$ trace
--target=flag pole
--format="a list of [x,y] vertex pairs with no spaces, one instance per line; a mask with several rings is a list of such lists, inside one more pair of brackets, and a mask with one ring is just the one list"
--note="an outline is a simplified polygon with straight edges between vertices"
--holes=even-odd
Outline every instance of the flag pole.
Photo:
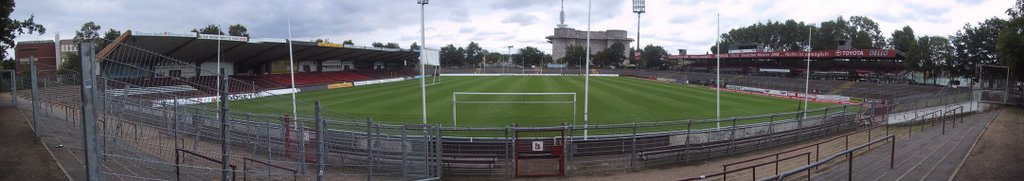
[[803,117],[807,116],[808,105],[809,89],[809,76],[811,73],[810,69],[810,65],[811,59],[810,61],[812,47],[811,46],[811,37],[813,29],[809,27],[808,35],[808,39],[807,56],[805,74],[806,72],[805,83],[805,88],[803,112]]
[[721,83],[720,68],[721,70],[720,61],[720,56],[722,52],[720,51],[721,47],[720,40],[720,15],[716,13],[716,73],[716,81],[715,79],[716,85],[716,128],[719,129],[721,128],[720,92],[721,88]]
[[585,71],[585,80],[584,113],[583,117],[584,125],[584,140],[588,139],[589,101],[589,82],[590,73],[589,69],[590,65],[590,60],[591,42],[590,44],[591,36],[591,11],[592,1],[588,0],[587,36],[586,42],[587,42],[586,52],[585,56],[586,62],[584,73]]
[[[295,82],[295,72],[293,51],[292,42],[292,35],[290,19],[290,13],[289,13],[287,22],[288,24],[288,42],[289,60],[290,66],[289,64],[291,89],[292,107],[292,120],[297,120],[296,94],[297,90]],[[296,126],[298,121],[295,121]]]
[[428,2],[428,0],[422,0],[418,3],[421,5],[421,35],[420,58],[420,68],[421,76],[420,80],[421,92],[422,124],[427,124],[427,115],[425,85],[425,63],[427,60],[426,54],[425,31],[425,6]]

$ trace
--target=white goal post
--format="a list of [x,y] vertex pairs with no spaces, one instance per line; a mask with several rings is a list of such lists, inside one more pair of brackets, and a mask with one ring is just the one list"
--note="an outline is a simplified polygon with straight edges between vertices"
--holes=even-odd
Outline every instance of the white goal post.
[[[571,104],[572,108],[572,121],[575,126],[577,111],[576,113],[577,99],[576,92],[453,92],[452,103],[453,127],[457,127],[458,114],[457,109],[459,104],[536,104]],[[460,94],[464,97],[472,95],[485,96],[519,96],[523,99],[513,100],[460,100]],[[572,96],[571,100],[567,99],[563,100],[538,100],[526,99],[526,97],[537,96],[560,96],[558,95],[567,96]]]

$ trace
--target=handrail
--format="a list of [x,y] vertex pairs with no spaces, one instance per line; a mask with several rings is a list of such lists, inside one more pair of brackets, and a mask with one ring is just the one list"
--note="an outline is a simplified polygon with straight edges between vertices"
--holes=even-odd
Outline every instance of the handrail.
[[[222,161],[209,157],[190,151],[183,149],[177,148],[179,149],[175,149],[176,154],[175,155],[175,172],[177,180],[181,180],[180,175],[180,157],[181,153],[186,153],[215,163],[224,164]],[[229,164],[229,168],[230,166],[232,170],[232,180],[236,179],[235,178],[235,173],[237,168],[236,165]]]
[[[847,161],[852,163],[852,154],[853,152],[864,148],[879,142],[890,140],[892,145],[891,149],[890,162],[890,169],[894,168],[894,156],[895,144],[896,140],[894,135],[889,135],[889,136],[875,140],[870,142],[842,152],[833,155],[823,160],[810,164],[801,167],[778,175],[763,179],[761,179],[762,181],[775,180],[782,180],[786,177],[792,175],[808,170],[812,168],[816,168],[821,165],[830,162],[835,159],[841,156],[845,155],[850,158]],[[853,167],[847,168],[852,170]],[[852,178],[852,171],[850,174]],[[810,180],[809,176],[807,180]]]
[[261,161],[253,159],[247,157],[243,157],[243,181],[247,180],[248,166],[247,162],[246,161],[257,163],[268,166],[284,170],[291,171],[293,176],[293,180],[297,180],[298,171],[296,169],[292,169],[281,166],[275,165]]
[[708,175],[704,175],[693,177],[682,179],[678,181],[684,181],[697,180],[704,179],[709,177],[722,176],[724,180],[728,180],[724,178],[728,175],[727,174],[741,171],[749,169],[753,169],[754,174],[751,175],[756,178],[756,168],[762,166],[772,164],[776,164],[776,172],[778,172],[778,163],[785,160],[788,160],[802,156],[806,158],[808,163],[810,163],[810,152],[805,152],[805,153],[794,155],[769,162],[762,163],[754,165],[743,167],[736,169],[721,172]]

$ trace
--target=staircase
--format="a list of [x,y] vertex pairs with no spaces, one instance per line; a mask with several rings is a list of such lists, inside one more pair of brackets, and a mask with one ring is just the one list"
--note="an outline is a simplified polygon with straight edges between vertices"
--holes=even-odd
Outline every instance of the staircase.
[[[955,129],[952,125],[952,120],[947,123],[944,135],[941,122],[930,123],[922,126],[913,126],[914,131],[909,138],[905,136],[907,129],[894,129],[894,134],[905,134],[896,141],[895,155],[891,155],[891,147],[887,144],[865,153],[854,155],[853,170],[852,177],[857,180],[948,180],[957,169],[968,154],[969,150],[976,141],[990,121],[992,121],[998,111],[990,112],[972,115],[963,118],[963,122],[957,121]],[[840,162],[845,162],[823,171],[813,177],[814,180],[846,180],[848,176],[848,167],[844,160]],[[894,168],[890,169],[890,157],[894,160]]]

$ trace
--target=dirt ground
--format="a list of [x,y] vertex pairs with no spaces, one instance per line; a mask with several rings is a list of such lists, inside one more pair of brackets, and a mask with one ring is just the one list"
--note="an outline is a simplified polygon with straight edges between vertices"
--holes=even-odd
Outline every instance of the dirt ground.
[[1018,107],[1011,107],[1009,108],[1004,108],[983,134],[959,170],[956,175],[955,180],[1021,180],[1024,176],[1024,154],[1020,154],[1024,147],[1024,108]]
[[0,107],[0,180],[69,180],[57,165],[52,156],[48,153],[43,144],[35,141],[34,134],[29,124],[17,108],[13,107]]

